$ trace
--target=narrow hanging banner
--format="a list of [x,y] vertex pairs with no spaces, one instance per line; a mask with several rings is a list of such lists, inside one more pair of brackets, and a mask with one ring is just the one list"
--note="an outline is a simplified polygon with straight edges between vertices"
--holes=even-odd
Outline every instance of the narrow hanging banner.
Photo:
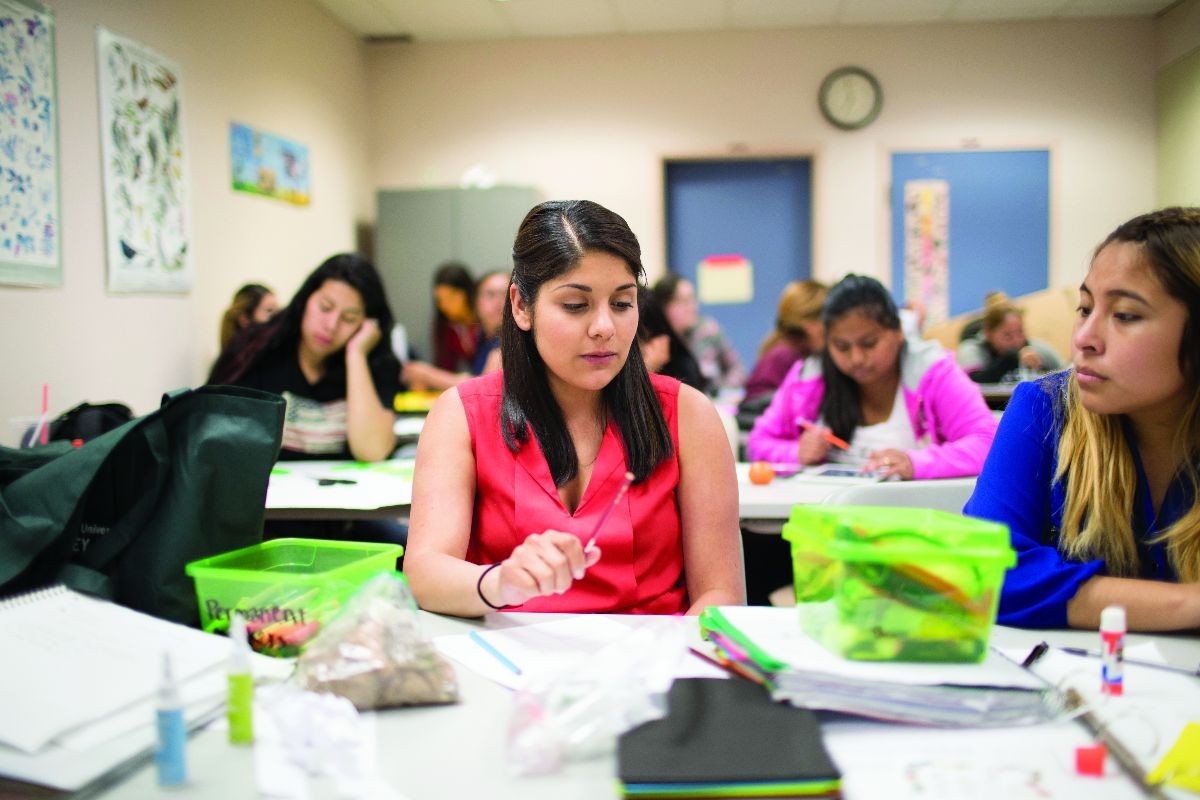
[[949,316],[948,280],[949,184],[944,180],[914,180],[904,184],[904,276],[905,298],[907,302],[921,304],[926,312],[925,324],[930,325],[946,320]]

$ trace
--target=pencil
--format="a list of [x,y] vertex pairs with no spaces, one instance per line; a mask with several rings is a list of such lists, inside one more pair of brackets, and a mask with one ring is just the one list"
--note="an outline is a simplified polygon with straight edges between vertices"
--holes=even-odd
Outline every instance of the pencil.
[[[1160,787],[1148,782],[1146,773],[1138,762],[1136,758],[1093,711],[1089,710],[1081,714],[1079,718],[1094,736],[1103,743],[1121,768],[1145,796],[1155,798],[1165,798]],[[1072,712],[1085,706],[1085,702],[1079,693],[1073,688],[1067,688],[1064,693],[1067,711]]]
[[630,472],[626,472],[622,483],[611,504],[607,507],[594,527],[592,532],[584,547],[585,551],[591,548],[594,544],[603,525],[615,507],[617,506],[632,483],[635,476]]
[[522,675],[522,670],[491,643],[482,637],[477,630],[472,630],[469,634],[470,639],[476,643],[496,659],[505,667],[518,676]]
[[[1140,666],[1169,671],[1192,676],[1200,676],[1200,668],[1194,669],[1173,666],[1166,664],[1126,658],[1122,660],[1124,664]],[[1095,658],[1102,658],[1102,654],[1098,652],[1076,647],[1058,647],[1062,652],[1074,655]]]
[[806,419],[797,419],[797,425],[803,429],[815,431],[819,435],[824,438],[831,444],[843,450],[850,450],[850,444],[834,434],[829,429],[819,427]]

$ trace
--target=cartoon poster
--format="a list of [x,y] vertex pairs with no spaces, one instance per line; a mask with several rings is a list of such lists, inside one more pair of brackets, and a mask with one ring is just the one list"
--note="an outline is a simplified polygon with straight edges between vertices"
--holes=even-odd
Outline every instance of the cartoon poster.
[[232,177],[232,188],[237,191],[260,195],[306,207],[310,203],[308,148],[302,144],[235,122],[230,124],[230,146]]
[[904,184],[904,271],[905,301],[922,304],[926,311],[926,325],[946,320],[949,315],[949,246],[949,183],[944,180],[913,180]]
[[36,286],[58,286],[62,285],[59,189],[59,153],[55,62],[55,19],[53,13],[33,1],[0,0],[0,282]]
[[188,207],[188,182],[182,118],[180,76],[178,66],[145,46],[101,28],[98,32],[98,65],[108,265],[108,289],[113,292],[189,292],[191,285]]

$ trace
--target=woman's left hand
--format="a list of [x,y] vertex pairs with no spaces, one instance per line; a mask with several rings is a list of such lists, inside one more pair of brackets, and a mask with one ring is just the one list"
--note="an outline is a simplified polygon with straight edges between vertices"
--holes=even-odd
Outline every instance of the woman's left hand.
[[358,330],[348,341],[346,345],[346,354],[360,354],[366,357],[381,339],[381,331],[377,320],[373,318],[367,318],[362,323]]
[[897,449],[883,449],[872,452],[864,469],[866,472],[876,471],[885,478],[896,476],[903,480],[913,480],[914,469],[910,458],[905,452]]

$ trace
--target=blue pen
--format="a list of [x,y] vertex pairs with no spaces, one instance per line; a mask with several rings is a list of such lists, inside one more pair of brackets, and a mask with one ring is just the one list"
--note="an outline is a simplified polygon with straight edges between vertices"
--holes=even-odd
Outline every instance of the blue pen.
[[501,663],[505,667],[518,676],[522,675],[522,670],[513,662],[502,653],[492,644],[485,639],[477,631],[473,630],[469,634],[470,638],[478,644]]

